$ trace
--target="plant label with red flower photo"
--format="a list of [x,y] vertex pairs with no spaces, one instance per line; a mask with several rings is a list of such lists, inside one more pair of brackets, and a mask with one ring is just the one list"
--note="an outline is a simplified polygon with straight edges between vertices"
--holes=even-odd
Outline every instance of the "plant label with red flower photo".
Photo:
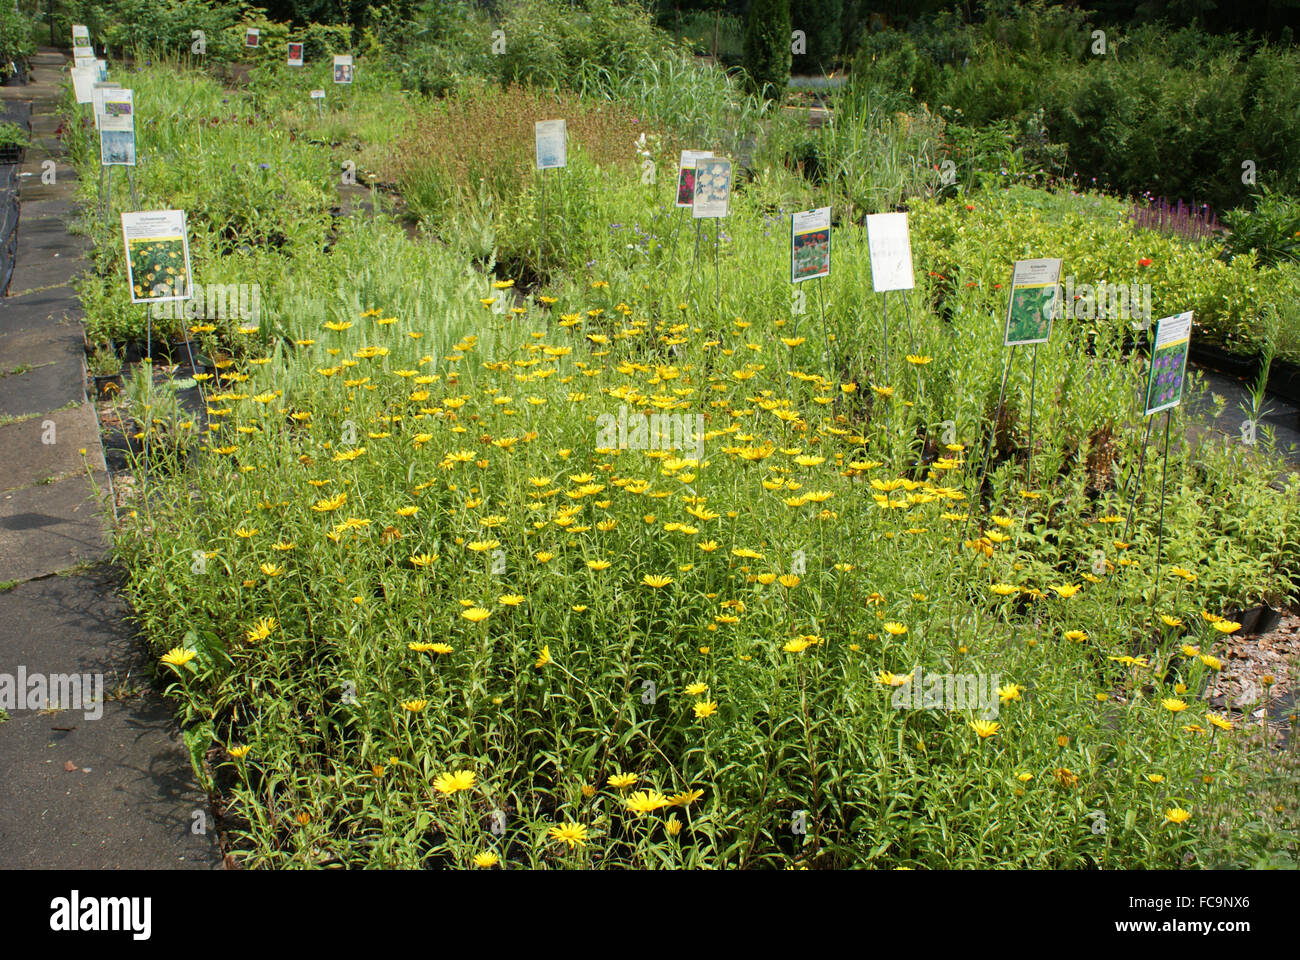
[[696,167],[699,160],[713,157],[711,151],[703,151],[683,150],[680,157],[675,206],[679,208],[690,208],[693,203]]
[[791,282],[797,283],[810,279],[829,276],[831,267],[831,206],[791,214]]

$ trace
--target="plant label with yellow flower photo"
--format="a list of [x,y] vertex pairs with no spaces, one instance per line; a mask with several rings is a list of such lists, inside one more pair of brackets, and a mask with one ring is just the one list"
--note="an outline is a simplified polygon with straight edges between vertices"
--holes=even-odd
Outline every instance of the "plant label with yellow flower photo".
[[831,268],[831,206],[791,214],[791,281],[796,284],[805,280],[829,276]]
[[1044,343],[1050,339],[1052,323],[1060,308],[1060,290],[1059,283],[1063,260],[1044,258],[1018,261],[1014,265],[1005,329],[1004,346]]
[[540,121],[535,122],[535,145],[536,169],[541,170],[566,167],[567,161],[567,145],[566,122],[563,118],[558,120]]
[[1145,410],[1146,416],[1166,410],[1179,405],[1181,401],[1193,319],[1191,311],[1158,320],[1157,324],[1147,384]]
[[883,213],[866,216],[868,249],[872,273],[873,291],[878,292],[911,289],[915,287],[907,213]]
[[192,295],[190,258],[185,211],[180,210],[124,212],[121,216],[127,260],[128,279],[133,304],[189,299]]
[[732,182],[732,165],[730,160],[717,158],[701,159],[697,164],[694,198],[692,206],[692,218],[718,218],[727,216]]

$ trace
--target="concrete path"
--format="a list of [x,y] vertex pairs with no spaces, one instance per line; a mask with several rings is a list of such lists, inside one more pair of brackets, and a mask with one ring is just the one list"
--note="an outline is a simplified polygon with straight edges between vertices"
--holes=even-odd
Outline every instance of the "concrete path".
[[[106,562],[110,540],[104,517],[108,479],[94,406],[87,401],[81,312],[71,279],[84,267],[88,240],[68,233],[74,214],[75,171],[63,162],[56,111],[58,92],[67,75],[67,57],[44,48],[33,58],[30,85],[0,88],[3,101],[31,101],[32,144],[21,172],[17,262],[7,295],[0,304],[0,620],[0,869],[210,868],[220,864],[214,821],[168,707],[151,687],[148,659],[127,622],[129,610],[118,594],[118,573]],[[66,698],[42,710],[39,684],[69,683]],[[53,159],[54,184],[41,180]]]

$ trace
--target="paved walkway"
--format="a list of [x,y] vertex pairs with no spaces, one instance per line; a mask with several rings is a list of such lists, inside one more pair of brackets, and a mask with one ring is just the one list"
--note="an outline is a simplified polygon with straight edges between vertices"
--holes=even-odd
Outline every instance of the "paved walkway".
[[[151,687],[148,661],[127,622],[128,609],[118,594],[118,574],[106,561],[110,538],[103,519],[107,475],[94,405],[87,401],[81,312],[71,280],[84,266],[88,240],[67,233],[74,214],[75,171],[63,162],[56,110],[59,87],[68,74],[65,55],[44,47],[32,60],[30,85],[0,88],[3,101],[31,101],[32,146],[21,169],[17,262],[7,296],[0,300],[0,606],[0,788],[0,868],[210,868],[220,863],[213,817],[198,786],[170,710]],[[82,709],[44,710],[5,700],[19,676],[102,675],[102,698]],[[42,182],[48,159],[54,159],[55,183]]]

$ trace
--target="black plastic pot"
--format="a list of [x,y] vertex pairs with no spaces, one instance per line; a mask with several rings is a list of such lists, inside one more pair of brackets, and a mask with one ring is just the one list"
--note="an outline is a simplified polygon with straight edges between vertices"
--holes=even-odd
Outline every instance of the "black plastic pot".
[[122,373],[111,375],[94,375],[95,391],[96,399],[102,400],[111,398],[121,393],[123,386],[123,380]]
[[1241,625],[1241,635],[1257,635],[1267,633],[1276,628],[1281,618],[1281,612],[1274,610],[1267,604],[1260,604],[1250,608],[1234,611],[1228,614],[1228,619]]
[[[1261,358],[1257,355],[1247,355],[1232,353],[1214,344],[1198,342],[1194,338],[1189,353],[1189,358],[1196,363],[1222,374],[1253,382],[1261,371]],[[1300,405],[1300,367],[1288,361],[1275,358],[1271,364],[1266,390],[1267,394],[1277,397],[1293,405]]]

